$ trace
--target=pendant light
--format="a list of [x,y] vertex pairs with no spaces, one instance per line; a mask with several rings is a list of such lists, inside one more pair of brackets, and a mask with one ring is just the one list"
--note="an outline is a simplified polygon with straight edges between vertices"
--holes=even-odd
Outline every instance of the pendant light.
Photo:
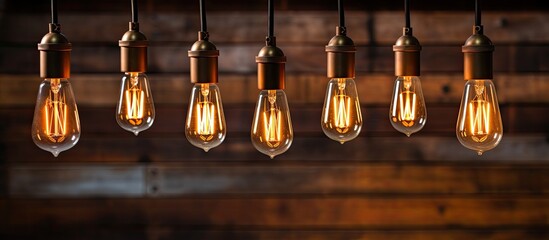
[[121,53],[121,70],[124,74],[121,84],[120,91],[120,95],[116,111],[116,119],[119,126],[128,131],[132,132],[137,136],[139,132],[143,131],[152,126],[155,118],[155,111],[152,94],[148,78],[145,73],[147,69],[147,51],[148,41],[144,34],[139,31],[137,0],[131,0],[132,21],[129,24],[129,30],[124,34],[119,42]]
[[192,89],[189,104],[186,120],[185,131],[186,137],[191,144],[202,149],[207,152],[212,148],[216,147],[222,143],[226,135],[226,125],[219,88],[217,87],[218,77],[218,60],[219,52],[214,45],[209,40],[209,34],[207,31],[207,26],[204,0],[199,0],[201,28],[198,34],[198,40],[192,46],[188,53],[190,60],[190,77],[191,81],[194,85]]
[[272,0],[268,0],[268,35],[266,38],[266,46],[261,49],[256,59],[258,66],[258,87],[261,91],[256,105],[251,132],[251,139],[252,143],[257,150],[273,158],[278,155],[283,153],[289,149],[293,140],[293,131],[288,104],[285,92],[283,90],[285,86],[285,66],[286,58],[282,50],[276,46],[276,39],[274,35],[274,10]]
[[339,24],[336,28],[336,35],[331,39],[326,47],[327,57],[327,76],[330,80],[327,87],[321,120],[321,127],[326,136],[342,144],[355,138],[359,135],[362,127],[362,117],[360,104],[355,82],[355,56],[356,48],[352,39],[347,36],[343,5],[343,0],[338,0]]
[[79,141],[81,129],[77,107],[71,85],[68,79],[70,76],[70,55],[72,48],[71,44],[61,31],[57,16],[57,4],[56,0],[51,0],[51,22],[49,25],[49,32],[42,39],[38,46],[40,53],[40,77],[44,79],[40,85],[36,102],[32,126],[32,138],[35,144],[42,149],[50,152],[56,157],[63,151],[70,149]]
[[395,75],[397,76],[394,85],[389,114],[389,118],[392,125],[396,130],[403,133],[409,137],[412,134],[419,131],[425,126],[427,118],[427,112],[420,81],[420,56],[421,46],[418,40],[413,36],[413,32],[410,23],[410,17],[409,0],[404,0],[405,4],[405,26],[403,29],[403,35],[397,41],[393,47],[395,54]]
[[484,35],[481,20],[480,0],[475,0],[475,25],[473,28],[473,35],[468,38],[462,48],[464,55],[464,78],[466,81],[456,126],[456,131],[457,137],[461,144],[466,147],[475,151],[480,155],[484,152],[497,146],[502,139],[503,129],[497,96],[495,87],[492,81],[493,76],[492,69],[492,54],[494,50],[494,46],[489,38]]

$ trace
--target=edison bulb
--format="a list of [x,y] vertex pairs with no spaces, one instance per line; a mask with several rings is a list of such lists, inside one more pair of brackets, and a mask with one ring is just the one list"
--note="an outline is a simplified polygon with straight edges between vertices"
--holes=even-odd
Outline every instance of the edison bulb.
[[50,152],[56,157],[63,151],[70,149],[79,141],[80,135],[80,122],[76,103],[70,82],[66,79],[45,79],[40,85],[34,113],[32,128],[32,138],[35,144],[42,149]]
[[255,110],[251,132],[251,138],[253,145],[258,151],[271,157],[271,159],[287,151],[291,145],[293,140],[293,131],[288,104],[285,92],[282,90],[262,90],[260,93]]
[[185,131],[186,137],[192,145],[201,148],[206,152],[222,143],[226,135],[226,125],[219,88],[213,83],[196,83],[192,89],[186,121],[186,126]]
[[334,78],[329,81],[326,93],[321,120],[321,126],[324,133],[331,139],[339,142],[342,144],[355,138],[359,135],[362,127],[362,120],[361,109],[355,82],[352,78]]
[[410,135],[419,131],[425,126],[427,118],[427,112],[419,77],[415,76],[399,76],[396,80],[394,85],[390,110],[390,121],[393,127],[398,131],[403,133],[409,137]]
[[127,72],[122,79],[119,101],[117,105],[116,116],[117,123],[124,129],[133,133],[137,136],[139,132],[146,130],[153,124],[155,116],[155,109],[148,79],[146,74],[137,72]]
[[465,86],[458,117],[456,129],[457,138],[462,145],[477,152],[479,156],[484,152],[494,148],[498,145],[502,138],[503,132],[502,122],[495,87],[491,80],[468,80]]

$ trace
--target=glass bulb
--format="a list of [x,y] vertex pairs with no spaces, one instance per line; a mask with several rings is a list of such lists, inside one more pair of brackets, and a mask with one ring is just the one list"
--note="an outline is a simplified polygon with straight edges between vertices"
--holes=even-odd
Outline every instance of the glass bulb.
[[465,86],[458,118],[457,122],[456,131],[457,137],[461,144],[466,147],[475,151],[480,155],[484,152],[489,150],[497,146],[502,138],[503,130],[500,112],[495,87],[491,80],[468,80]]
[[336,78],[330,80],[327,88],[321,120],[321,125],[324,133],[331,139],[339,142],[342,144],[355,138],[359,135],[362,125],[362,120],[361,109],[355,82],[352,78]]
[[80,137],[80,122],[76,103],[70,82],[66,79],[45,79],[40,85],[33,119],[32,130],[32,138],[35,144],[42,149],[50,152],[56,157],[63,151],[70,149],[77,143]]
[[216,147],[222,143],[226,135],[226,125],[219,88],[213,83],[197,83],[192,89],[186,121],[185,135],[191,144],[202,149],[207,152],[212,148]]
[[122,79],[120,94],[116,112],[116,119],[118,124],[124,129],[132,132],[137,136],[139,132],[146,130],[153,124],[155,116],[155,111],[152,94],[146,74],[135,72],[126,72]]
[[425,126],[427,118],[427,112],[419,77],[415,76],[399,76],[395,81],[390,109],[390,122],[395,129],[407,135],[408,137],[412,134],[421,130]]
[[282,90],[262,90],[259,95],[252,124],[251,135],[251,139],[254,146],[258,151],[271,157],[271,159],[278,155],[283,153],[289,149],[293,140],[293,131],[288,104],[285,92]]

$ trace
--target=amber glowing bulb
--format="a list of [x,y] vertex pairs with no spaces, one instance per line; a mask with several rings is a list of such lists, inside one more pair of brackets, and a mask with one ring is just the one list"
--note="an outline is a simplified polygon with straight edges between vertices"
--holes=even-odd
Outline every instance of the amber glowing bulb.
[[119,98],[116,111],[116,120],[120,127],[135,134],[137,136],[139,132],[146,130],[153,124],[155,116],[155,110],[150,86],[146,74],[137,72],[127,72],[122,79]]
[[321,126],[324,133],[331,139],[339,142],[342,144],[355,138],[359,135],[362,125],[362,118],[360,105],[355,82],[352,78],[335,78],[329,81],[327,89],[322,113]]
[[56,157],[63,151],[70,149],[79,141],[81,130],[80,125],[80,121],[74,94],[70,83],[68,80],[70,76],[70,53],[72,49],[72,45],[60,31],[60,26],[57,21],[56,5],[52,1],[52,23],[49,24],[49,32],[42,39],[38,46],[40,53],[40,75],[44,80],[40,85],[37,97],[33,119],[31,134],[34,143],[42,149],[50,152]]
[[409,136],[414,133],[420,131],[425,126],[427,118],[427,113],[419,77],[415,76],[403,76],[397,78],[395,82],[390,109],[390,122],[395,129]]

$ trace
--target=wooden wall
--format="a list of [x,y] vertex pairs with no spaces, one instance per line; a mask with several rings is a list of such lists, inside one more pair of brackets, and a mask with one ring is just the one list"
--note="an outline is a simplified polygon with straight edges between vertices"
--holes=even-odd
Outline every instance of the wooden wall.
[[324,46],[336,31],[337,15],[328,1],[277,1],[276,32],[278,43],[287,56],[287,91],[296,138],[288,152],[271,160],[254,149],[249,140],[249,130],[257,93],[255,56],[264,43],[266,18],[262,3],[235,0],[233,5],[214,5],[217,1],[207,1],[214,11],[207,15],[211,39],[220,49],[220,83],[228,126],[228,136],[223,144],[207,153],[190,145],[184,137],[183,127],[190,89],[187,51],[195,39],[199,24],[194,5],[187,7],[178,1],[142,1],[141,28],[151,41],[149,52],[150,79],[157,112],[154,126],[136,137],[117,126],[114,115],[120,81],[118,40],[126,30],[129,14],[120,2],[101,0],[92,4],[60,1],[62,30],[73,43],[71,80],[77,100],[82,124],[82,138],[75,147],[56,158],[34,146],[30,137],[30,127],[39,80],[36,44],[47,30],[48,16],[47,4],[27,5],[7,0],[0,15],[0,28],[5,31],[0,40],[0,239],[13,239],[360,239],[549,239],[549,120],[549,15],[538,1],[507,1],[501,5],[489,4],[483,18],[486,34],[497,44],[494,56],[495,82],[502,111],[504,138],[498,147],[480,157],[461,146],[455,137],[455,124],[463,86],[461,45],[471,33],[473,11],[452,11],[468,9],[462,2],[450,7],[435,0],[417,4],[412,16],[413,31],[423,45],[421,77],[429,115],[426,128],[409,138],[396,132],[388,121],[389,100],[394,79],[392,45],[401,33],[403,16],[399,4],[350,1],[347,22],[349,34],[357,45],[357,82],[365,122],[360,138],[342,145],[324,137],[319,122],[326,83]]

